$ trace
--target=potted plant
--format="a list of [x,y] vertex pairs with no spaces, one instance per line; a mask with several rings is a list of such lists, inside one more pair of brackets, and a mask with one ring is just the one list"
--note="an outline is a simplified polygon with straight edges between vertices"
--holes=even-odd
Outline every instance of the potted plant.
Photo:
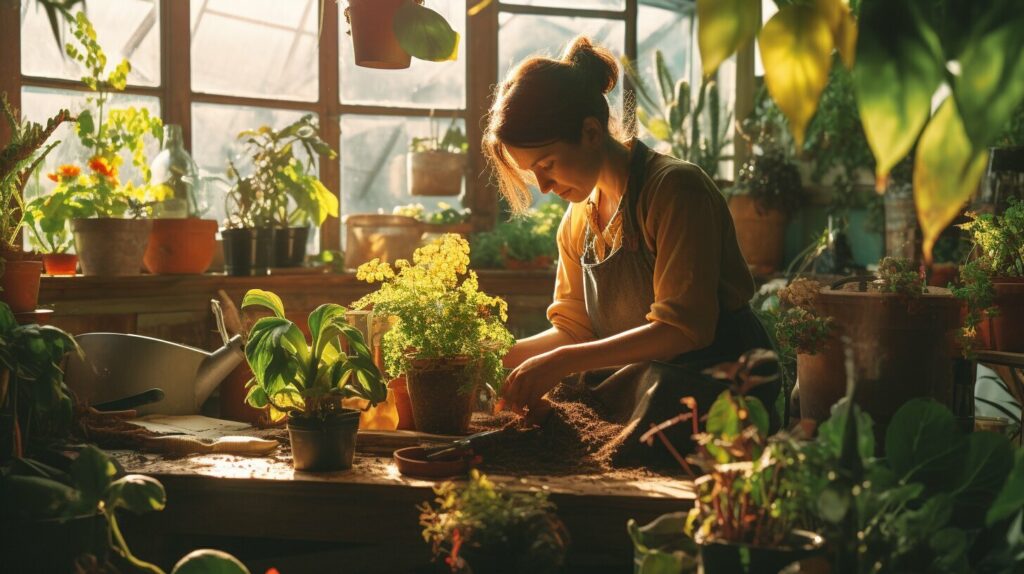
[[426,238],[431,240],[445,233],[457,233],[468,239],[473,230],[473,226],[470,222],[471,208],[460,209],[440,200],[437,204],[437,211],[427,214],[423,204],[418,203],[396,206],[391,213],[395,215],[411,217],[423,223]]
[[[228,176],[234,182],[227,197],[229,218],[225,238],[225,258],[229,274],[237,275],[262,274],[271,266],[292,267],[301,265],[305,257],[310,225],[320,226],[329,216],[338,217],[338,200],[317,177],[315,159],[321,155],[328,159],[336,158],[336,153],[318,135],[318,122],[312,114],[308,114],[278,131],[267,126],[241,132],[236,139],[244,144],[254,169],[250,175],[242,177],[233,162],[229,162]],[[300,147],[305,153],[305,160],[296,155]]]
[[435,560],[442,559],[452,572],[484,572],[498,574],[542,574],[562,571],[569,537],[565,526],[555,513],[555,507],[548,499],[547,492],[515,492],[499,487],[478,471],[472,470],[469,481],[463,485],[445,482],[435,487],[436,498],[434,504],[425,503],[419,507],[424,540],[430,544]]
[[[78,267],[78,254],[68,252],[74,244],[69,228],[69,223],[62,213],[62,205],[48,195],[27,205],[25,213],[25,228],[29,233],[29,243],[42,253],[42,262],[45,273],[56,276],[65,275],[75,275]],[[59,178],[59,172],[51,173]]]
[[17,313],[36,310],[42,266],[39,261],[29,260],[22,251],[20,243],[20,231],[26,222],[27,217],[23,196],[28,177],[57,143],[52,143],[44,148],[46,141],[55,129],[64,122],[73,120],[72,116],[64,109],[48,120],[45,127],[35,123],[20,120],[17,113],[9,104],[6,94],[1,94],[3,113],[11,133],[11,139],[0,151],[0,266],[0,300],[9,304]]
[[556,236],[558,227],[565,212],[566,207],[564,203],[553,200],[542,204],[537,208],[531,208],[526,215],[499,223],[493,230],[477,234],[473,238],[473,266],[483,268],[502,268],[519,270],[534,269],[549,269],[558,258]]
[[382,344],[386,370],[391,376],[405,375],[416,427],[419,431],[440,434],[465,434],[479,389],[487,388],[496,397],[504,378],[502,359],[515,340],[504,324],[507,319],[507,304],[502,299],[489,296],[479,290],[476,274],[468,269],[470,248],[467,241],[456,234],[447,234],[415,251],[412,262],[400,260],[393,266],[375,259],[359,267],[356,278],[372,283],[382,282],[378,290],[363,297],[352,305],[357,309],[372,308],[376,317],[388,317],[392,327],[383,335]]
[[409,68],[411,57],[431,61],[455,60],[460,38],[440,14],[423,6],[423,0],[349,0],[344,15],[351,28],[355,62],[358,66],[383,69],[398,69]]
[[409,193],[414,196],[456,196],[461,193],[463,176],[467,167],[467,155],[468,143],[462,129],[456,126],[454,117],[443,136],[437,136],[435,123],[431,121],[431,137],[413,138],[410,144],[410,152],[407,157],[407,176],[409,184]]
[[1024,352],[1024,239],[1024,202],[1010,197],[1004,212],[1000,215],[969,213],[970,221],[960,226],[970,234],[974,245],[973,258],[960,268],[961,285],[954,289],[954,294],[965,302],[966,311],[962,339],[966,353],[970,353],[976,345],[996,351]]
[[[309,314],[310,342],[298,327],[286,318],[282,300],[271,292],[254,289],[245,294],[241,307],[258,307],[271,311],[273,316],[261,318],[252,326],[245,349],[246,357],[254,375],[248,386],[247,402],[258,409],[270,406],[271,419],[276,422],[287,416],[294,466],[298,470],[323,471],[349,469],[353,461],[360,410],[342,408],[342,399],[349,397],[365,399],[372,406],[386,399],[387,390],[360,331],[345,321],[346,308],[336,304],[323,304]],[[341,339],[347,341],[348,351],[343,350],[339,343]]]

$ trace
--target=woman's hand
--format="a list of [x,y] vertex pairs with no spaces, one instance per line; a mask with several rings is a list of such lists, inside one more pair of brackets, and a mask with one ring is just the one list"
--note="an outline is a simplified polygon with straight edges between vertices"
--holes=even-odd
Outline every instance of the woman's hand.
[[524,361],[510,373],[506,380],[503,395],[506,406],[519,414],[525,408],[532,411],[542,404],[542,397],[553,388],[565,377],[573,372],[568,355],[563,349],[556,349],[528,359]]

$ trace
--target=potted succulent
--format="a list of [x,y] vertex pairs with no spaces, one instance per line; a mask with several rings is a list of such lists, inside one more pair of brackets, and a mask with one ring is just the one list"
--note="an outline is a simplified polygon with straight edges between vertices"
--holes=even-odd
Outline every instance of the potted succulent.
[[423,0],[349,0],[344,15],[351,28],[355,62],[358,66],[383,69],[398,69],[409,68],[411,57],[431,61],[455,60],[460,38],[440,14],[423,6]]
[[555,507],[548,499],[547,492],[514,492],[501,488],[474,469],[469,481],[462,486],[447,481],[434,488],[436,498],[434,504],[425,503],[419,507],[424,540],[430,544],[435,560],[442,559],[452,573],[483,572],[498,574],[541,574],[561,572],[569,540],[568,531],[555,513]]
[[1006,210],[1000,215],[969,213],[970,221],[960,226],[970,234],[974,245],[973,258],[960,268],[961,285],[954,288],[954,294],[965,302],[966,311],[962,340],[967,354],[978,344],[987,349],[1009,352],[1024,352],[1024,249],[1024,202],[1014,198],[1008,198]]
[[[338,200],[316,176],[316,158],[322,155],[331,160],[337,155],[318,135],[318,122],[312,114],[307,114],[279,131],[266,126],[241,132],[236,139],[245,144],[246,152],[254,168],[250,175],[242,177],[233,162],[229,162],[228,176],[234,182],[227,196],[229,219],[224,233],[225,257],[229,275],[263,274],[270,266],[292,267],[301,265],[304,259],[310,226],[320,226],[328,216],[338,217]],[[296,156],[299,147],[305,152],[305,160]]]
[[352,306],[357,309],[372,307],[376,316],[389,318],[392,327],[383,335],[382,344],[386,369],[391,376],[405,375],[416,427],[419,431],[441,434],[465,434],[479,390],[486,388],[496,397],[504,378],[502,359],[515,340],[504,324],[507,319],[507,305],[502,299],[489,296],[479,290],[476,274],[468,269],[470,248],[465,239],[455,234],[446,234],[415,251],[412,262],[400,260],[391,265],[375,259],[359,267],[356,278],[372,283],[381,282],[380,288],[355,302]]
[[[293,465],[298,470],[325,471],[351,468],[353,461],[360,410],[342,408],[342,399],[352,397],[365,399],[371,407],[386,399],[387,390],[360,331],[345,321],[346,308],[336,304],[323,304],[309,314],[308,324],[311,340],[307,340],[299,327],[287,319],[281,299],[271,292],[254,289],[245,294],[241,307],[257,307],[271,311],[274,315],[258,319],[249,333],[245,353],[254,376],[248,384],[247,403],[256,408],[270,407],[271,419],[276,422],[287,416],[293,456]],[[339,343],[340,339],[347,341],[347,352]]]
[[29,260],[22,251],[19,232],[30,217],[23,201],[24,190],[29,176],[57,143],[43,147],[51,134],[62,122],[74,120],[65,109],[48,120],[45,127],[35,123],[20,120],[16,111],[12,109],[4,93],[2,99],[3,113],[11,133],[11,140],[0,151],[0,266],[0,301],[5,301],[17,312],[27,312],[35,310],[37,304],[42,264],[38,261]]
[[435,123],[431,121],[432,136],[412,139],[410,145],[410,152],[407,157],[407,177],[409,184],[409,193],[414,196],[456,196],[461,194],[463,177],[467,167],[467,156],[468,142],[461,128],[455,125],[454,117],[443,136],[438,136]]

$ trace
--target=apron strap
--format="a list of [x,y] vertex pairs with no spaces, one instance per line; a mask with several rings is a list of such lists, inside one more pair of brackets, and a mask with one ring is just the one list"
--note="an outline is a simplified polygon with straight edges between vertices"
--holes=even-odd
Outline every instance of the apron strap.
[[640,226],[636,219],[636,215],[641,193],[645,182],[647,162],[649,149],[641,140],[635,138],[630,162],[626,198],[626,205],[619,207],[625,211],[619,216],[623,218],[622,231],[622,246],[629,251],[636,251],[640,245]]

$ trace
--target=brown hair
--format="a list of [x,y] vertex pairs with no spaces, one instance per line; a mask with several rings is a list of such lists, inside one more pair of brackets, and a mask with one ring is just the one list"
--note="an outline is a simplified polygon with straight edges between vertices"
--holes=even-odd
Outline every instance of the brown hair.
[[606,94],[614,88],[618,80],[619,66],[614,56],[604,48],[594,46],[588,38],[579,36],[568,45],[559,59],[536,57],[524,61],[511,70],[496,92],[488,117],[488,124],[484,132],[483,149],[494,171],[500,191],[507,199],[514,212],[522,212],[530,206],[531,197],[527,184],[531,175],[520,170],[506,149],[505,144],[521,147],[537,147],[560,141],[575,143],[580,141],[583,123],[587,117],[594,117],[610,132],[610,112]]

